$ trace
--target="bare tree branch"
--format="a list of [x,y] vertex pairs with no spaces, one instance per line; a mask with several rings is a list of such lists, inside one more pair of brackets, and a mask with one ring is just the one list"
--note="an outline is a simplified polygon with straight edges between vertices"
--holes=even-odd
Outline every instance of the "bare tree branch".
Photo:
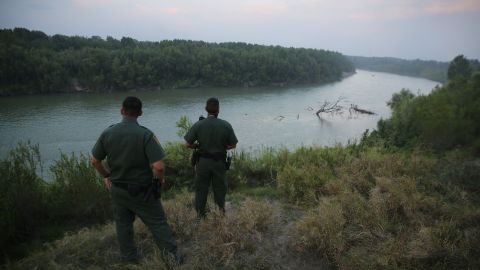
[[316,112],[315,114],[316,114],[319,118],[321,113],[329,113],[333,115],[334,114],[341,114],[344,108],[343,106],[339,105],[340,102],[344,100],[344,98],[343,97],[339,97],[334,103],[331,103],[327,101],[324,101],[324,102]]
[[358,108],[358,105],[352,104],[351,103],[349,110],[350,114],[352,114],[352,111],[356,113],[367,114],[371,115],[375,115],[375,113],[371,111],[363,109]]
[[[323,103],[315,113],[317,117],[321,118],[321,114],[324,113],[333,115],[336,114],[342,114],[346,109],[346,107],[341,105],[345,100],[345,98],[343,97],[339,97],[335,102],[331,102],[325,101]],[[358,106],[354,104],[350,104],[350,106],[348,109],[350,116],[353,114],[364,114],[373,115],[377,114],[372,111],[367,110],[359,108]],[[309,106],[307,110],[313,110],[313,108]]]

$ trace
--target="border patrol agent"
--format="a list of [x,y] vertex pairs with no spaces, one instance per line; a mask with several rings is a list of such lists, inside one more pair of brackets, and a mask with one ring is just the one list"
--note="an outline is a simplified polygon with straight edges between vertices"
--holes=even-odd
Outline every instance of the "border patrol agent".
[[[134,241],[133,223],[136,215],[140,218],[150,230],[158,246],[164,255],[171,256],[179,262],[176,253],[177,248],[169,226],[166,219],[162,205],[157,196],[145,196],[154,183],[153,178],[163,183],[164,165],[163,161],[165,154],[158,140],[150,130],[138,124],[137,119],[142,113],[142,102],[136,97],[126,97],[122,104],[121,113],[124,119],[119,123],[111,126],[102,133],[92,150],[92,164],[103,178],[106,188],[111,192],[117,236],[123,261],[136,263],[139,259]],[[100,162],[106,158],[110,172]]]
[[199,155],[199,159],[196,165],[195,194],[195,205],[197,213],[200,217],[205,217],[206,213],[206,205],[208,194],[208,190],[211,182],[215,202],[222,211],[225,211],[225,197],[227,189],[226,174],[227,167],[226,160],[226,151],[235,148],[238,141],[231,125],[226,121],[218,118],[219,110],[219,102],[217,98],[211,98],[207,100],[205,109],[208,113],[208,117],[195,123],[184,137],[187,148],[196,149],[198,146]]

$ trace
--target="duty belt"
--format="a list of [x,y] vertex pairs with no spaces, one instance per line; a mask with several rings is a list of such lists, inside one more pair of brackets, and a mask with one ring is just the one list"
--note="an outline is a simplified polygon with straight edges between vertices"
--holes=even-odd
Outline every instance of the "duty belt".
[[218,153],[200,153],[200,156],[201,158],[212,159],[216,161],[222,160],[225,161],[226,159],[226,153],[216,152]]
[[116,187],[127,190],[128,188],[128,184],[124,183],[120,183],[112,182],[112,184]]
[[124,183],[117,183],[113,182],[112,184],[116,187],[123,189],[127,191],[129,190],[129,186],[131,188],[133,186],[137,188],[139,192],[146,192],[150,186],[141,186],[135,185]]

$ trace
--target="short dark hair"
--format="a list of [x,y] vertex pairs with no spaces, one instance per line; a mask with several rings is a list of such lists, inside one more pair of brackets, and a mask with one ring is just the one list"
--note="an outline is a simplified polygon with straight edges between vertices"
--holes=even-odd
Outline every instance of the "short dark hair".
[[129,96],[125,98],[122,104],[123,109],[126,114],[130,116],[138,116],[141,114],[142,108],[142,103],[140,99],[136,97],[132,96]]
[[206,103],[206,108],[205,108],[208,113],[217,113],[219,110],[219,100],[217,98],[213,97],[212,97],[208,99]]

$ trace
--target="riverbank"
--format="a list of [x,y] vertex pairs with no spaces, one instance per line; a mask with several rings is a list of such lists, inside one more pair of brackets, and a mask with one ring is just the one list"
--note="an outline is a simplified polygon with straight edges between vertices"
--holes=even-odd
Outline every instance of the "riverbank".
[[[108,126],[120,121],[119,107],[125,96],[132,95],[138,96],[143,102],[144,114],[139,119],[140,124],[152,130],[162,142],[173,142],[182,140],[176,133],[176,121],[183,115],[194,121],[204,113],[204,101],[212,95],[220,99],[222,109],[219,117],[230,122],[241,141],[238,146],[241,150],[250,151],[271,147],[286,147],[291,150],[304,145],[318,145],[329,146],[358,139],[366,129],[374,129],[379,118],[389,118],[390,108],[385,104],[395,92],[403,88],[411,89],[416,93],[428,94],[436,83],[422,79],[358,70],[356,74],[338,82],[324,85],[309,85],[298,87],[275,87],[253,88],[212,88],[164,90],[159,91],[74,94],[40,95],[21,97],[0,98],[0,131],[2,138],[0,145],[0,158],[4,158],[10,149],[20,142],[32,141],[39,144],[45,173],[61,153],[89,153],[100,133]],[[348,108],[352,102],[364,109],[373,111],[378,114],[373,116],[354,115],[350,116],[348,112],[342,115],[323,115],[321,121],[314,113],[324,101],[333,102],[341,96],[346,99],[341,105]]]
[[340,53],[326,50],[259,45],[237,42],[212,43],[200,41],[184,40],[140,41],[124,36],[120,41],[110,37],[105,40],[97,36],[89,38],[74,36],[48,35],[39,31],[32,31],[22,28],[0,29],[0,61],[10,64],[0,67],[0,95],[16,95],[24,93],[42,93],[57,92],[62,89],[74,91],[110,91],[116,89],[125,90],[143,88],[183,88],[205,86],[225,87],[230,86],[244,86],[295,85],[301,83],[325,83],[341,79],[342,72],[354,71],[352,64]]
[[417,59],[415,60],[409,60],[390,57],[373,57],[351,56],[346,56],[353,64],[358,69],[362,69],[372,71],[382,72],[428,79],[444,84],[447,80],[447,71],[449,66],[448,62],[431,61]]
[[[193,171],[188,165],[190,152],[180,145],[167,145],[167,178],[177,191],[164,194],[164,203],[168,218],[181,249],[187,256],[186,264],[179,269],[208,268],[214,266],[224,268],[249,268],[260,265],[267,268],[287,267],[283,264],[300,269],[318,269],[319,265],[329,268],[351,269],[356,268],[368,269],[391,267],[424,269],[475,268],[480,265],[477,246],[480,229],[480,216],[478,195],[461,179],[478,171],[478,159],[456,151],[439,156],[422,151],[393,152],[389,149],[361,144],[331,147],[305,147],[290,151],[283,149],[268,151],[256,156],[244,152],[235,154],[232,170],[228,174],[230,189],[228,199],[228,212],[225,218],[213,211],[207,220],[197,223],[192,205],[193,194],[183,189],[192,187]],[[88,215],[98,224],[73,232],[31,253],[21,260],[10,264],[11,269],[68,267],[72,269],[82,269],[91,267],[125,269],[132,267],[117,264],[119,255],[111,223],[104,221],[111,219],[108,194],[104,190],[99,179],[85,157],[71,157],[58,161],[56,168],[56,179],[44,189],[35,189],[34,182],[21,182],[31,188],[12,197],[1,195],[17,206],[17,224],[33,224],[32,229],[42,221],[44,226],[64,220],[84,220]],[[136,239],[145,258],[135,269],[162,269],[163,264],[150,236],[141,223],[136,223]],[[18,179],[30,174],[18,166],[7,175],[2,161],[2,174]],[[22,199],[29,191],[44,195],[29,202]],[[62,203],[55,207],[43,204],[44,200]],[[31,207],[40,207],[33,215]],[[41,190],[56,191],[45,195]],[[43,215],[43,219],[36,219],[37,214]],[[29,215],[21,215],[22,208]],[[51,212],[45,220],[45,211]]]

